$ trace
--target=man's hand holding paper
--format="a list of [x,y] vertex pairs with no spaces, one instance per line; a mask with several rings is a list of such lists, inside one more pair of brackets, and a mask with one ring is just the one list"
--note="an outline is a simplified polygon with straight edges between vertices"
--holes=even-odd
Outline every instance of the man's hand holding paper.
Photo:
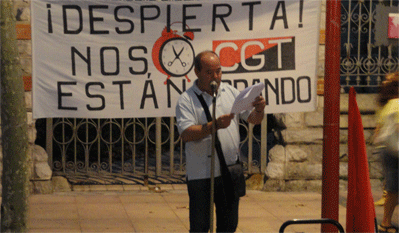
[[243,112],[241,111],[249,110],[253,109],[255,106],[255,111],[259,112],[263,111],[263,110],[265,106],[265,102],[264,98],[260,96],[260,95],[264,88],[264,84],[263,83],[259,83],[252,86],[248,87],[242,91],[240,93],[236,98],[230,113],[237,114]]
[[257,96],[253,102],[252,101],[253,108],[254,106],[254,111],[259,113],[263,113],[265,106],[265,101],[263,97],[261,96]]

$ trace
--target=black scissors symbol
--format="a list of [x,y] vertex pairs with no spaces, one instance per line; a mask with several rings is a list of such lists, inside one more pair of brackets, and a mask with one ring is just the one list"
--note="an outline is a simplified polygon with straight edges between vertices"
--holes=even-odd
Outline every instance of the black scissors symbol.
[[168,66],[172,66],[175,60],[179,60],[182,66],[185,67],[186,65],[186,63],[181,60],[180,57],[180,56],[184,49],[184,47],[181,49],[179,53],[177,53],[174,46],[173,47],[173,51],[175,55],[175,57],[173,61],[169,62],[168,61]]

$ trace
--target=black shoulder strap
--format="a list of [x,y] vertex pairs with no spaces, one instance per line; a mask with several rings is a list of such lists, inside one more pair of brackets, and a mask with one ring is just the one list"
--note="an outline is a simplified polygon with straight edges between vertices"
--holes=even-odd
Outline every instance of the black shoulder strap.
[[208,122],[211,122],[212,120],[212,118],[208,107],[202,95],[200,94],[195,93],[201,103],[202,106],[205,112]]
[[[222,173],[228,172],[227,164],[226,163],[221,146],[217,133],[215,135],[215,147],[219,160],[221,168]],[[197,96],[205,112],[208,122],[212,122],[212,118],[208,107],[202,95],[200,94],[195,93]]]

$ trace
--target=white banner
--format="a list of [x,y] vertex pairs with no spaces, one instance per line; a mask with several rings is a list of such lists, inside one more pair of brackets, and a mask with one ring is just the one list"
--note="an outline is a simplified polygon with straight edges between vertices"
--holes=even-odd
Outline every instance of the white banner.
[[261,82],[265,84],[263,95],[267,101],[266,113],[312,111],[316,109],[316,68],[318,52],[320,0],[204,1],[167,1],[85,0],[32,0],[33,88],[33,118],[69,117],[84,118],[119,118],[175,116],[175,104],[180,94],[191,86],[196,79],[193,64],[194,55],[204,50],[212,50],[219,54],[221,61],[223,74],[222,79],[241,90],[248,86]]

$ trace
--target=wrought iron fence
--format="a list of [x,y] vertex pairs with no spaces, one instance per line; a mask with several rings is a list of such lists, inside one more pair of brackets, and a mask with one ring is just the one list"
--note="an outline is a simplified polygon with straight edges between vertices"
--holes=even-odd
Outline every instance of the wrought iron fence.
[[398,7],[398,0],[341,0],[341,79],[341,91],[346,94],[353,85],[358,93],[377,93],[378,87],[384,79],[385,74],[399,70],[398,48],[393,46],[375,45],[376,21],[376,11],[377,5],[392,6]]
[[[148,182],[159,183],[169,183],[184,182],[185,170],[185,162],[184,145],[178,134],[174,117],[167,117],[163,118],[141,118],[119,119],[81,119],[65,118],[47,119],[46,148],[54,175],[64,175],[73,183],[77,184],[144,183]],[[240,132],[242,136],[241,145],[245,165],[248,173],[260,172],[262,161],[266,161],[266,157],[261,148],[266,146],[266,141],[262,137],[260,126],[255,126],[255,133],[252,125],[240,122]]]

